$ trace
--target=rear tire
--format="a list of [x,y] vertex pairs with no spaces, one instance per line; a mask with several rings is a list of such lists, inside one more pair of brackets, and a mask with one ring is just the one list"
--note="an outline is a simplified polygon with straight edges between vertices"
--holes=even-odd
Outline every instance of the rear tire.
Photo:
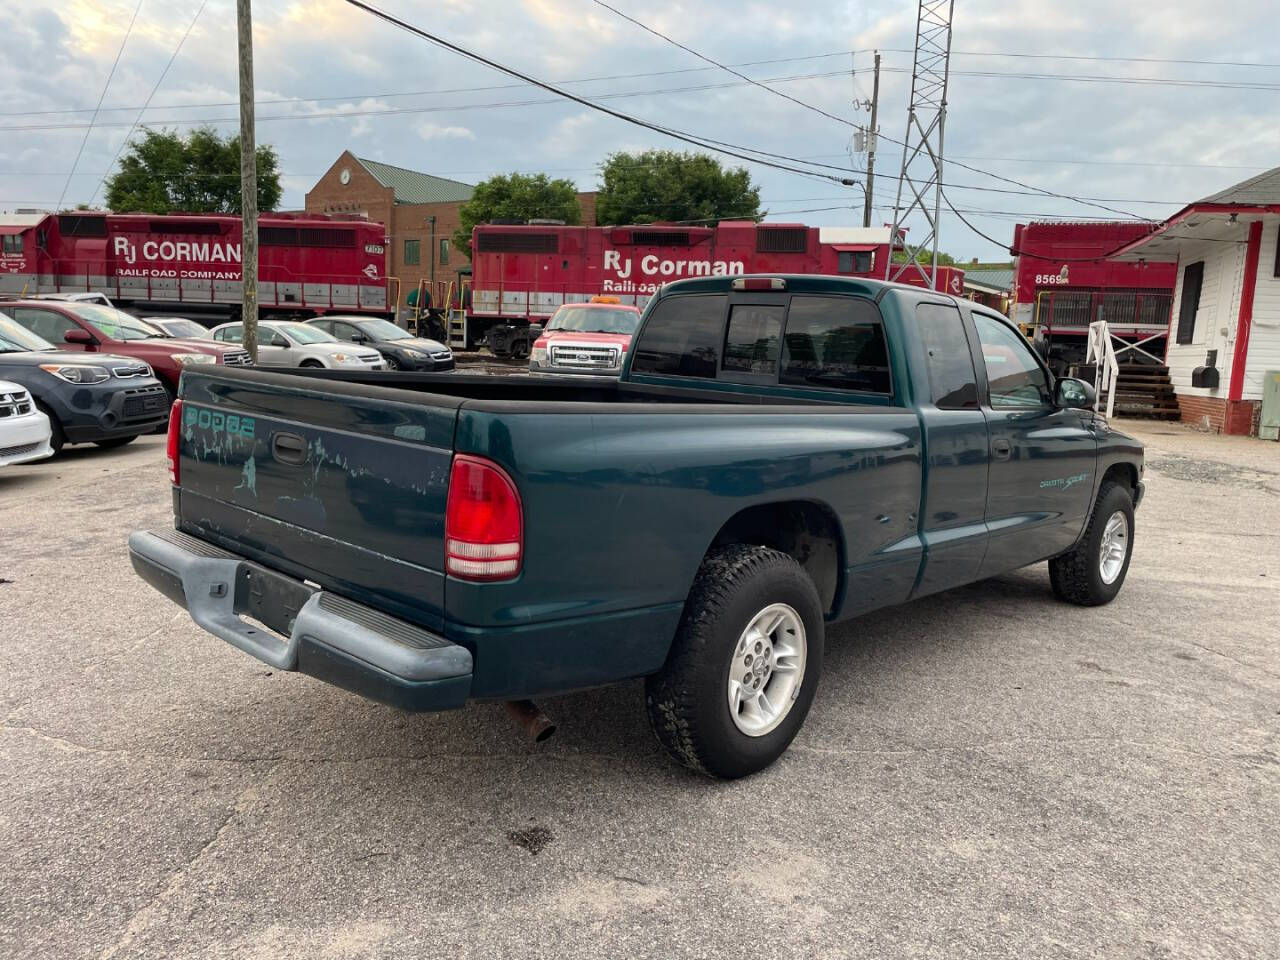
[[1084,606],[1099,606],[1110,602],[1119,592],[1127,575],[1134,541],[1134,515],[1132,495],[1128,486],[1108,480],[1101,488],[1084,535],[1073,550],[1049,561],[1050,580],[1055,596],[1067,602]]
[[[646,679],[646,703],[651,729],[674,759],[692,769],[727,780],[745,776],[769,766],[785,751],[807,717],[820,678],[823,658],[823,614],[814,582],[791,556],[766,547],[736,544],[713,552],[704,560],[689,595],[670,655],[661,671]],[[776,703],[759,696],[770,693]]]

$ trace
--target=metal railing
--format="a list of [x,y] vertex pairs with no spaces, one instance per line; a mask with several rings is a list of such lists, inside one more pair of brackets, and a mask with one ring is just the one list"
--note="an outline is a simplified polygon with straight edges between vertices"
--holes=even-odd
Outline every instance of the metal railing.
[[1077,328],[1081,330],[1098,321],[1106,321],[1112,328],[1141,330],[1154,328],[1167,329],[1171,315],[1172,292],[1153,290],[1122,290],[1100,291],[1048,290],[1037,293],[1034,317],[1036,327],[1051,331],[1056,328]]
[[1113,340],[1117,339],[1110,333],[1109,324],[1105,321],[1097,321],[1089,325],[1086,364],[1096,363],[1094,380],[1095,396],[1094,410],[1099,413],[1104,392],[1106,396],[1106,415],[1109,420],[1113,416],[1119,367]]

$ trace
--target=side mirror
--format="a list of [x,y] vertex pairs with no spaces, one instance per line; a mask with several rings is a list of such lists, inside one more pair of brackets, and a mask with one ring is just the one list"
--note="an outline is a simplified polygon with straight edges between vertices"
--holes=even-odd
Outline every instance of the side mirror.
[[289,341],[280,336],[276,336],[272,340],[270,345],[276,347],[288,348],[290,346]]
[[63,338],[66,343],[88,345],[92,345],[96,343],[95,338],[86,331],[77,327],[66,331]]
[[359,344],[363,344],[368,342],[368,337],[361,333],[356,333],[351,338],[351,342]]
[[1064,377],[1057,380],[1055,388],[1055,401],[1057,406],[1063,408],[1087,409],[1093,407],[1096,399],[1096,394],[1093,386],[1085,381],[1076,378]]

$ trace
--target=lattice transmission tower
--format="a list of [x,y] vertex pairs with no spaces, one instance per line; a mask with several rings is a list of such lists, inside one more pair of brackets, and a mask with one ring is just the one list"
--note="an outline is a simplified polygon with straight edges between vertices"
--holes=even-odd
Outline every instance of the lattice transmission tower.
[[[942,197],[943,152],[954,0],[920,0],[919,4],[910,102],[891,236],[894,248],[901,242],[906,254],[905,262],[895,264],[890,256],[885,275],[888,280],[897,280],[914,269],[930,287],[937,274],[939,227]],[[917,212],[923,217],[925,229],[909,241],[903,228],[908,218]],[[928,252],[931,268],[928,273],[918,259],[921,252]]]

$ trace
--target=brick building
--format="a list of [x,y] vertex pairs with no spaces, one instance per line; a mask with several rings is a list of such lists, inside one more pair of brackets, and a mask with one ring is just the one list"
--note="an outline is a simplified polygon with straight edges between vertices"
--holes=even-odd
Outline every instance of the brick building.
[[[453,235],[459,224],[459,209],[472,195],[473,185],[354,156],[350,151],[345,151],[306,195],[305,208],[308,213],[362,216],[386,225],[388,241],[388,276],[400,279],[400,302],[402,306],[409,291],[417,288],[420,280],[448,280],[470,262],[462,252],[454,249]],[[595,225],[595,193],[580,193],[583,225]]]

